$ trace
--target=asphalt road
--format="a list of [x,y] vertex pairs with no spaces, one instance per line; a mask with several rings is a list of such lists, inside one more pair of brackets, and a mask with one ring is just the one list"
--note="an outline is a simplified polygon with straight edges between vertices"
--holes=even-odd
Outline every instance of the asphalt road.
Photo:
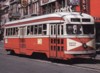
[[[98,59],[97,59],[92,62],[90,61],[89,63],[88,60],[84,60],[83,62],[79,62],[79,59],[78,61],[74,63],[73,61],[65,61],[67,62],[63,61],[60,61],[56,60],[52,62],[51,61],[38,59],[31,58],[24,56],[12,55],[8,55],[3,48],[3,44],[4,43],[0,42],[0,73],[100,73],[100,68],[99,70],[100,64],[100,60]],[[92,68],[87,68],[90,67]],[[94,65],[94,69],[93,67]]]

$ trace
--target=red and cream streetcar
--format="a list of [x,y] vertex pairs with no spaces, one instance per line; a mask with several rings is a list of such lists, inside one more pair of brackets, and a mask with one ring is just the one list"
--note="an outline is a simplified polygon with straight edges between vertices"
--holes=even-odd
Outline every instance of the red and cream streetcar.
[[10,51],[12,54],[12,52],[18,54],[31,55],[35,53],[40,53],[45,55],[49,58],[63,59],[65,60],[78,57],[82,57],[84,56],[89,57],[94,56],[95,52],[95,40],[94,35],[95,37],[94,21],[93,17],[87,14],[83,13],[81,14],[77,12],[59,12],[57,13],[56,13],[44,15],[39,16],[25,19],[18,20],[6,23],[5,25],[4,36],[4,46],[6,51]]

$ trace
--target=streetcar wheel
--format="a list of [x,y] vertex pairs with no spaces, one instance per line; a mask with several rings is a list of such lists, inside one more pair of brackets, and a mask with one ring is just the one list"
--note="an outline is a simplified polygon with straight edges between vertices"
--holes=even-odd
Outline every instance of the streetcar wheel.
[[10,51],[10,55],[15,55],[15,52],[14,51]]
[[92,54],[91,57],[91,59],[95,59],[97,55],[98,54]]

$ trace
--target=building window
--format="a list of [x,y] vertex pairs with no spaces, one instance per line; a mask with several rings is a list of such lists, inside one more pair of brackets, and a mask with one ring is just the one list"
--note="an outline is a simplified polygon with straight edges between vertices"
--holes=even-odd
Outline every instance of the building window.
[[28,7],[24,8],[23,9],[23,14],[26,15],[28,14]]
[[69,0],[70,5],[79,5],[80,1],[81,0]]
[[53,13],[55,10],[55,3],[53,2],[54,3],[50,3],[42,6],[42,14],[46,14]]
[[21,4],[23,9],[23,15],[27,15],[28,13],[28,0],[21,0]]

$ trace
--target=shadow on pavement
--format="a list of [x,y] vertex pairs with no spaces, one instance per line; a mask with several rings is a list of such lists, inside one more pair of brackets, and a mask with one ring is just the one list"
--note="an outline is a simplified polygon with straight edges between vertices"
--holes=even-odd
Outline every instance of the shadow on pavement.
[[52,62],[54,62],[63,64],[67,64],[71,65],[76,64],[100,64],[100,60],[98,59],[87,59],[83,58],[85,59],[81,58],[75,58],[77,59],[64,60],[56,60]]
[[[13,56],[17,56],[26,58],[33,59],[34,61],[34,59],[38,60],[51,61],[53,63],[67,64],[71,65],[76,64],[100,64],[100,59],[96,59],[82,58],[78,58],[67,60],[63,60],[53,59],[49,59],[44,55],[41,56],[41,54],[39,55],[37,54],[33,56],[20,55],[14,54],[13,55]],[[8,55],[12,55],[13,54],[8,54]]]

